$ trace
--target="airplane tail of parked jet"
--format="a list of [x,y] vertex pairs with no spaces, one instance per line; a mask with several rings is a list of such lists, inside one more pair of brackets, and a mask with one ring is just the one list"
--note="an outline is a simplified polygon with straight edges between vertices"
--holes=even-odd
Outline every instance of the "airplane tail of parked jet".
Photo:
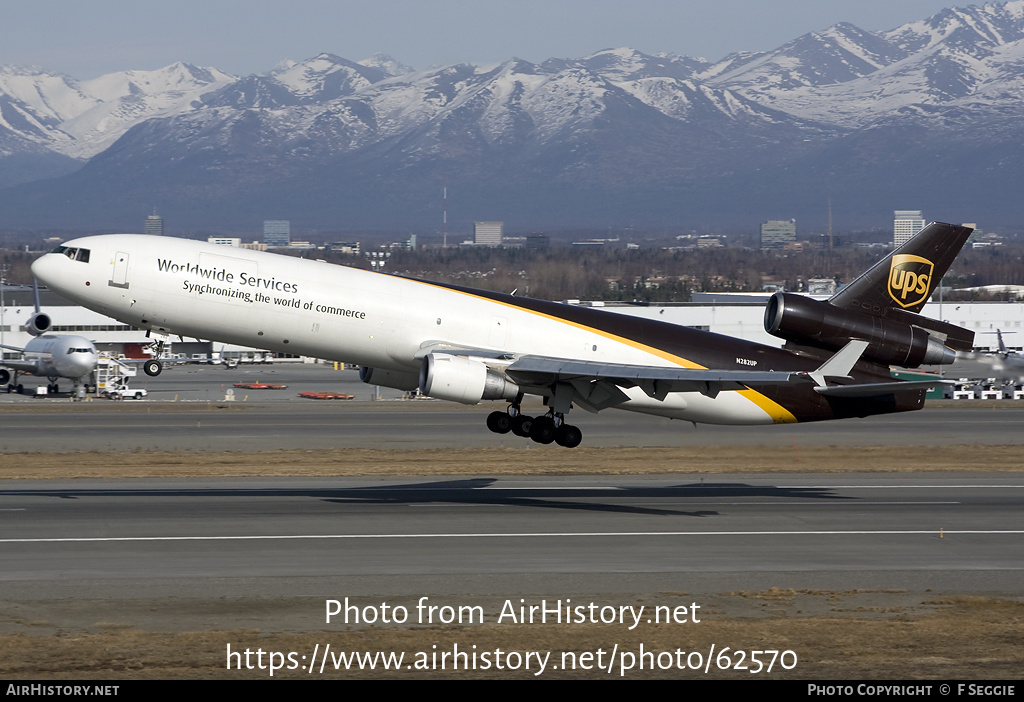
[[[917,314],[972,230],[935,222],[826,302],[782,292],[772,297],[765,314],[765,329],[788,342],[783,349],[662,322],[512,295],[375,273],[269,253],[234,249],[179,239],[126,235],[104,235],[71,240],[33,263],[33,272],[55,291],[84,306],[159,335],[173,334],[358,364],[364,381],[467,404],[490,400],[506,402],[508,408],[490,413],[487,428],[571,447],[579,444],[583,433],[565,420],[573,407],[595,412],[613,408],[697,422],[743,425],[814,421],[920,409],[926,389],[943,381],[894,381],[888,368],[952,362],[957,350],[972,347],[973,333]],[[546,409],[539,416],[527,416],[522,405],[528,396],[540,397]]]

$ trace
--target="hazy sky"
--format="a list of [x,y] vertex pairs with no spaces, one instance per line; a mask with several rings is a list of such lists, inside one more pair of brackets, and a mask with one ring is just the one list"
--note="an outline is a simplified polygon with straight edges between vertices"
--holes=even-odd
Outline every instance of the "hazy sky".
[[800,35],[846,21],[870,31],[884,30],[925,18],[946,7],[969,4],[948,0],[594,0],[147,0],[0,0],[0,64],[33,65],[81,79],[124,69],[155,69],[180,60],[241,75],[267,72],[283,59],[301,60],[325,51],[356,61],[381,51],[417,69],[455,62],[496,63],[514,56],[536,63],[552,57],[577,58],[606,48],[627,46],[648,53],[663,51],[715,60],[737,50],[759,51],[774,48]]

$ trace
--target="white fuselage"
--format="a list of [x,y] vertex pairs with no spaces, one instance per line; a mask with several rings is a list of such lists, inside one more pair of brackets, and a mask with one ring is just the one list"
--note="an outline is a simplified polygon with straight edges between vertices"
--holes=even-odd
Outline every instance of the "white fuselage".
[[98,359],[98,354],[92,342],[83,337],[74,335],[43,335],[29,341],[23,351],[23,363],[29,365],[19,367],[19,372],[28,373],[39,377],[80,379],[86,376],[95,369]]
[[[33,273],[53,290],[82,305],[132,325],[167,333],[347,362],[409,374],[419,373],[423,350],[437,344],[595,362],[680,367],[696,364],[631,339],[477,295],[424,282],[287,256],[200,243],[188,240],[130,235],[103,235],[68,241],[63,246],[69,255],[47,254],[33,263]],[[723,392],[714,398],[695,393],[672,393],[660,401],[634,387],[625,390],[631,399],[622,408],[696,421],[735,424],[759,424],[790,420],[763,398],[751,399],[750,392]],[[77,249],[88,250],[86,255],[73,256]]]

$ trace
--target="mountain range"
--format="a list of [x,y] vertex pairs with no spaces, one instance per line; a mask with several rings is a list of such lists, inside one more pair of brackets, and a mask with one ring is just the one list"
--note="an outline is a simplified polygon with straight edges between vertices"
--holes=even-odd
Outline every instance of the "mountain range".
[[1007,2],[951,9],[889,31],[870,32],[845,23],[802,36],[770,52],[733,54],[716,62],[670,54],[646,55],[631,49],[609,49],[580,59],[552,59],[536,64],[512,58],[496,66],[452,65],[417,71],[381,54],[358,63],[327,53],[299,62],[286,61],[267,74],[241,77],[183,63],[152,71],[124,71],[81,82],[36,68],[0,67],[0,228],[138,228],[154,206],[174,229],[255,230],[262,219],[290,219],[297,230],[441,230],[443,185],[448,187],[448,221],[462,232],[472,220],[504,220],[509,230],[580,227],[754,228],[762,220],[796,218],[802,230],[824,226],[829,204],[842,227],[887,226],[894,209],[923,209],[928,219],[977,222],[986,229],[1015,228],[1024,213],[1019,189],[1024,182],[1024,0]]

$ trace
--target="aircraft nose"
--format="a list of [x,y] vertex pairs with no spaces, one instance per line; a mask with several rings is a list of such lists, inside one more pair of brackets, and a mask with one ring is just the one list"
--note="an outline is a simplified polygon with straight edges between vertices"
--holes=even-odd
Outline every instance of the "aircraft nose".
[[[77,371],[77,377],[85,377],[95,369],[98,361],[96,354],[83,354],[83,357],[76,362],[74,371]],[[75,377],[74,372],[70,374]]]
[[31,265],[31,272],[36,279],[49,287],[54,285],[56,280],[59,275],[60,264],[63,257],[54,255],[47,254],[35,260]]

